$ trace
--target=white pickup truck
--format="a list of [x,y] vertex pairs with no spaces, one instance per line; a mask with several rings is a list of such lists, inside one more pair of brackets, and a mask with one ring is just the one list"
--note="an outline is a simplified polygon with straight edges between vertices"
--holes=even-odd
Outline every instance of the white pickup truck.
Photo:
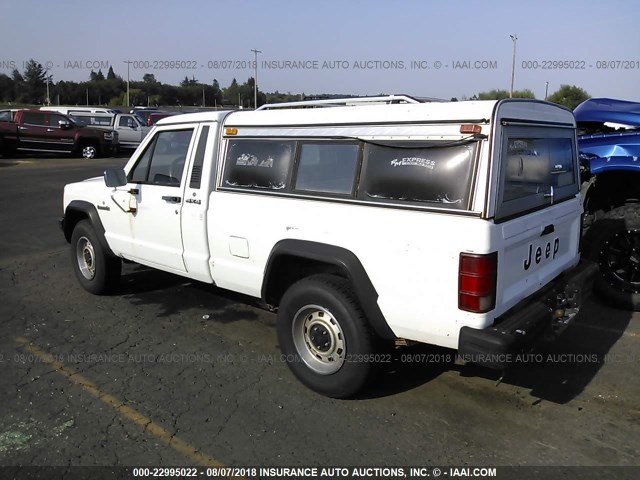
[[75,121],[81,125],[114,130],[117,132],[118,144],[118,148],[136,149],[142,141],[152,128],[142,124],[138,116],[134,114],[118,113],[73,112],[68,115]]
[[351,397],[363,388],[384,356],[381,344],[409,340],[457,349],[462,359],[501,369],[509,365],[510,354],[531,348],[546,334],[561,331],[579,311],[581,299],[590,288],[596,267],[580,259],[581,204],[574,118],[570,111],[546,102],[515,100],[423,104],[407,96],[317,101],[267,106],[255,111],[195,113],[161,120],[122,169],[108,169],[103,176],[65,186],[62,228],[71,246],[71,259],[79,283],[95,295],[114,291],[125,259],[261,299],[266,307],[278,312],[277,334],[292,373],[311,389],[331,397]]

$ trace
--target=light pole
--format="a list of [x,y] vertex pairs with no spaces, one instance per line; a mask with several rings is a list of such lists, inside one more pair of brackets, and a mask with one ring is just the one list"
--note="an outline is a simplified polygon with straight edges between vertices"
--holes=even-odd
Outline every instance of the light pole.
[[49,89],[50,75],[48,74],[48,70],[45,70],[46,78],[46,102],[47,106],[50,106],[50,93]]
[[250,50],[255,53],[254,54],[254,73],[255,71],[254,80],[254,109],[257,109],[257,77],[258,73],[257,62],[257,55],[258,53],[262,53],[262,51],[255,49]]
[[547,82],[549,81],[545,82],[545,95],[544,99],[545,101],[547,100],[548,92],[548,88],[549,82]]
[[510,35],[511,40],[512,38],[513,46],[512,69],[511,75],[511,79],[510,98],[514,97],[513,96],[514,82],[515,69],[516,51],[516,44],[518,39],[517,34]]
[[123,62],[127,64],[127,99],[126,106],[129,107],[130,105],[130,64],[134,62],[128,60]]

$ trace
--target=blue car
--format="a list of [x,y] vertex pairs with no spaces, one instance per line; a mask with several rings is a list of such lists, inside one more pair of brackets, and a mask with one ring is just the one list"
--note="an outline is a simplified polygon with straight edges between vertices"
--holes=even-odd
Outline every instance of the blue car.
[[578,142],[585,213],[584,222],[583,255],[599,263],[600,275],[596,283],[596,290],[611,306],[640,311],[640,103],[606,98],[598,98],[585,101],[574,110],[579,132]]

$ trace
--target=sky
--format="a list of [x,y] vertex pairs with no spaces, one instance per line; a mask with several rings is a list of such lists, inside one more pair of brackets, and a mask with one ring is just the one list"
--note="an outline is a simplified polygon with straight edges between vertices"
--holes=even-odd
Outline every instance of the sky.
[[187,0],[75,1],[0,0],[0,30],[3,38],[0,50],[0,73],[10,74],[14,67],[23,72],[23,63],[32,58],[47,67],[55,82],[62,80],[87,81],[92,68],[106,74],[109,66],[124,79],[139,80],[148,72],[164,83],[177,84],[186,76],[207,84],[216,79],[223,88],[234,78],[241,84],[254,74],[254,49],[259,50],[257,75],[260,91],[270,92],[356,94],[403,93],[421,97],[462,98],[493,89],[510,90],[514,42],[515,48],[514,90],[529,89],[540,99],[566,84],[582,87],[592,96],[640,101],[640,2],[635,0],[607,0],[523,1],[519,0],[399,1]]

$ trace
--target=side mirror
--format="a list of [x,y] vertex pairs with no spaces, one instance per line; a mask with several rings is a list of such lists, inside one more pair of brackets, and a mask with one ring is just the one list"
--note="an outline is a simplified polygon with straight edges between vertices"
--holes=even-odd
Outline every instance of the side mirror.
[[115,168],[110,168],[104,171],[104,177],[105,183],[107,187],[115,188],[127,185],[127,180],[126,175],[123,169]]
[[67,129],[71,128],[71,123],[65,120],[60,120],[59,119],[58,124],[61,129]]

